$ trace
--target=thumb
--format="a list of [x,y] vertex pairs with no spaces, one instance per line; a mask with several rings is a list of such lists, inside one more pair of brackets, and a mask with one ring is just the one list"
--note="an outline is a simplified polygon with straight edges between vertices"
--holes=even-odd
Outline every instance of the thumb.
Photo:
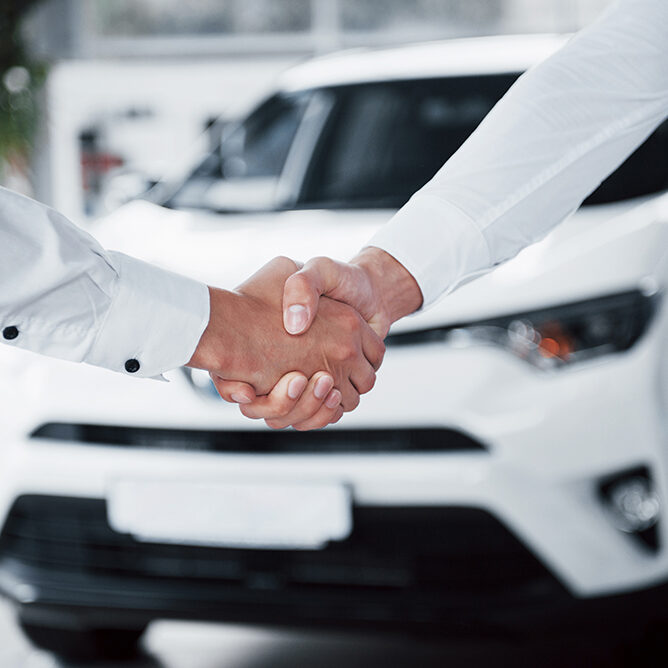
[[336,263],[328,258],[316,258],[305,264],[304,268],[290,276],[285,282],[283,298],[283,315],[284,327],[289,334],[297,335],[307,331],[311,325],[317,313],[319,297],[323,294],[329,294],[335,290],[339,283],[339,271]]
[[249,384],[237,381],[228,381],[215,374],[211,373],[211,379],[221,398],[230,403],[247,404],[256,399],[256,394],[254,388]]

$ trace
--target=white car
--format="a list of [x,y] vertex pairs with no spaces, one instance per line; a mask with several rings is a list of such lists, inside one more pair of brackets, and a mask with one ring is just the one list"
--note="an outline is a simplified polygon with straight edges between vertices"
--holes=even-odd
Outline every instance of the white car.
[[[131,649],[150,620],[164,617],[278,624],[396,625],[497,630],[518,622],[534,628],[556,617],[659,614],[665,609],[668,566],[666,389],[668,312],[662,297],[668,280],[668,128],[664,125],[565,223],[519,257],[394,327],[375,389],[335,427],[312,433],[273,432],[218,399],[206,375],[182,369],[169,373],[169,383],[132,378],[2,347],[0,354],[2,408],[0,482],[0,589],[16,604],[22,625],[36,643],[63,653]],[[449,157],[521,72],[559,46],[561,37],[514,37],[477,39],[343,54],[310,62],[287,72],[274,91],[182,182],[162,189],[161,202],[131,201],[99,225],[102,242],[220,286],[231,287],[275,255],[349,257]]]

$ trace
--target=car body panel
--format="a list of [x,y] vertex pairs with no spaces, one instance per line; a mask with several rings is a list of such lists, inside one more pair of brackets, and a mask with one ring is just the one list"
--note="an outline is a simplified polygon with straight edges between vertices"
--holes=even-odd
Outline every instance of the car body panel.
[[[405,319],[394,327],[396,332],[461,322],[469,322],[500,314],[559,304],[636,287],[646,277],[661,271],[660,264],[665,253],[668,216],[668,195],[582,209],[546,237],[491,273],[461,288],[428,310]],[[314,210],[292,211],[270,214],[214,214],[168,210],[149,203],[138,201],[126,205],[101,222],[96,234],[106,245],[218,286],[235,286],[276,255],[285,255],[299,261],[321,254],[346,261],[369,241],[375,230],[392,217],[391,211],[334,211]]]
[[566,37],[559,35],[511,35],[505,36],[449,40],[409,45],[393,49],[372,50],[368,49],[356,49],[311,60],[284,73],[277,83],[279,89],[292,92],[317,87],[337,86],[378,81],[455,76],[464,76],[482,73],[496,74],[522,72],[550,55],[565,43]]
[[[668,457],[666,423],[668,359],[664,352],[668,320],[664,295],[667,285],[668,194],[660,194],[606,205],[584,207],[540,241],[500,267],[447,296],[431,308],[395,323],[392,334],[465,326],[498,316],[504,317],[632,291],[655,296],[656,311],[639,340],[627,350],[553,368],[539,368],[499,345],[471,342],[463,346],[448,340],[389,346],[374,391],[363,397],[361,406],[326,431],[336,435],[354,429],[363,440],[366,431],[431,428],[463,434],[480,446],[476,450],[415,452],[314,452],[248,453],[197,451],[190,447],[138,446],[34,437],[35,430],[50,423],[271,434],[262,422],[246,420],[235,407],[196,387],[182,369],[166,373],[169,383],[137,379],[84,365],[75,365],[4,347],[0,351],[0,393],[5,419],[0,422],[0,524],[7,527],[18,499],[27,495],[105,501],[114,482],[124,479],[156,481],[326,481],[348,485],[356,508],[482,509],[511,532],[572,597],[589,599],[655,587],[668,580],[668,526],[663,509],[656,527],[657,543],[651,550],[633,535],[619,530],[600,494],[602,480],[641,467],[650,472],[654,490],[663,506],[668,496]],[[244,214],[172,209],[143,201],[128,203],[95,225],[93,231],[102,244],[217,286],[232,288],[277,254],[303,260],[322,253],[346,261],[393,215],[393,210],[292,210]],[[275,90],[291,91],[380,80],[520,71],[564,42],[562,37],[475,40],[418,46],[384,52],[352,53],[313,62],[287,73]],[[3,570],[0,553],[0,588],[22,605],[49,606],[10,569]],[[65,602],[69,592],[55,571],[39,572]],[[75,577],[71,598],[110,587],[106,575],[85,591]],[[225,618],[236,620],[233,606]],[[249,585],[255,601],[263,598]],[[121,615],[124,604],[113,598]]]

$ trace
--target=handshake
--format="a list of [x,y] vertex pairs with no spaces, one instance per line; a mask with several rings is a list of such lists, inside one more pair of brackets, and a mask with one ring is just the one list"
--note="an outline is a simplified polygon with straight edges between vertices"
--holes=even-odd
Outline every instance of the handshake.
[[188,366],[208,370],[222,399],[240,404],[241,412],[247,417],[265,420],[268,426],[278,429],[291,426],[299,430],[317,429],[338,421],[345,412],[355,410],[362,395],[372,389],[385,352],[383,341],[394,321],[416,310],[422,303],[422,295],[417,283],[407,269],[385,251],[371,247],[365,249],[347,264],[324,258],[315,258],[301,268],[289,258],[277,257],[233,291],[210,288],[210,321]]

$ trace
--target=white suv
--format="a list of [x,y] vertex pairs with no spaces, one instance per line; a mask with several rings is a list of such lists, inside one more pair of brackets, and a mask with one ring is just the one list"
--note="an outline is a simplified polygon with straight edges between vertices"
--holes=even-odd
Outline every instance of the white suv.
[[[668,188],[668,128],[664,125],[557,230],[504,266],[393,328],[376,388],[335,427],[314,433],[272,432],[217,399],[206,375],[178,369],[167,383],[137,380],[4,348],[0,352],[2,407],[0,485],[0,589],[16,603],[24,629],[37,643],[63,653],[132,648],[148,621],[165,617],[289,624],[391,624],[497,629],[518,621],[529,626],[579,614],[661,612],[667,599],[661,585],[668,577],[666,386],[668,313],[662,298],[667,280]],[[467,40],[327,57],[288,71],[271,95],[237,126],[225,130],[221,144],[180,183],[163,185],[159,202],[132,201],[100,224],[103,243],[228,288],[275,255],[348,257],[452,154],[520,73],[562,43],[557,38],[515,37]]]

